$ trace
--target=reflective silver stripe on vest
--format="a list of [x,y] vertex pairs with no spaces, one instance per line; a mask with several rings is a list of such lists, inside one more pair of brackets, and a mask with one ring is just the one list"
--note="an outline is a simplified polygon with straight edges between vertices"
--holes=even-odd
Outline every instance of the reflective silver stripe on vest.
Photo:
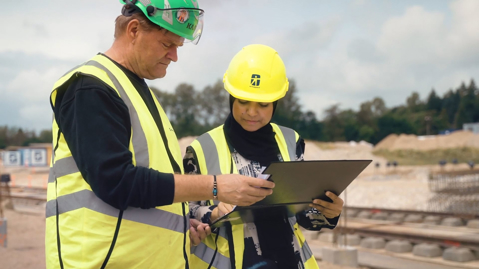
[[[46,218],[56,216],[58,208],[58,214],[62,214],[84,208],[106,215],[117,218],[119,214],[119,210],[105,203],[90,190],[83,190],[76,192],[61,196],[47,202],[46,207]],[[148,145],[136,111],[124,89],[112,72],[96,61],[89,61],[85,65],[97,67],[106,73],[118,91],[122,99],[128,107],[132,126],[132,142],[134,146],[136,161],[137,166],[149,167]],[[176,214],[156,208],[150,209],[144,209],[129,207],[123,213],[122,219],[175,231],[180,233],[184,233],[186,229],[184,225],[185,221],[185,216]],[[60,177],[74,173],[79,171],[73,157],[68,157],[56,161],[50,171],[49,182],[53,182]],[[55,152],[51,158],[55,158]],[[188,223],[188,218],[185,222]]]
[[[59,214],[65,213],[79,209],[84,208],[100,213],[117,218],[119,213],[119,210],[105,203],[95,195],[92,191],[87,190],[83,190],[78,192],[58,197],[57,200],[51,200],[46,203],[46,218],[51,217],[56,215],[56,202],[58,199],[58,207]],[[130,207],[124,211],[122,219],[167,229],[182,233],[184,232],[183,221],[183,217],[167,211],[156,209],[142,209]]]
[[74,173],[79,172],[79,170],[72,156],[65,158],[59,160],[55,162],[52,168],[50,168],[48,183],[51,183],[55,181],[55,179],[66,175]]
[[120,94],[121,97],[129,109],[130,119],[132,126],[132,141],[134,148],[135,153],[136,165],[139,166],[149,167],[149,158],[148,147],[146,137],[141,126],[139,118],[137,112],[128,96],[116,77],[109,70],[99,63],[95,61],[87,61],[86,65],[94,66],[98,68],[107,73],[108,76]]
[[213,139],[209,133],[205,133],[196,139],[201,144],[203,151],[209,175],[217,175],[222,174],[220,167],[218,152],[216,145]]
[[[308,261],[312,256],[313,258],[313,254],[309,246],[306,241],[305,241],[299,252],[300,252],[300,256],[303,262],[304,263]],[[297,220],[295,216],[291,217],[289,217],[288,220],[294,232],[294,225],[296,224]],[[294,236],[294,240],[297,240],[296,236],[295,238]],[[298,243],[299,245],[299,242],[295,242]]]
[[313,254],[306,240],[301,248],[300,255],[303,260],[303,263],[306,263],[312,256],[313,258]]
[[[209,247],[205,244],[202,241],[198,246],[192,247],[191,252],[207,264],[210,264],[214,254],[215,250]],[[215,268],[220,269],[227,269],[231,268],[231,260],[220,253],[218,251],[212,264]],[[225,238],[225,240],[228,240],[226,236],[226,228],[220,228],[219,231],[219,236]],[[217,236],[213,234],[210,236],[215,237]]]
[[295,161],[296,159],[296,142],[295,131],[292,129],[282,126],[278,125],[278,126],[282,132],[286,142],[288,151],[290,157],[290,161]]

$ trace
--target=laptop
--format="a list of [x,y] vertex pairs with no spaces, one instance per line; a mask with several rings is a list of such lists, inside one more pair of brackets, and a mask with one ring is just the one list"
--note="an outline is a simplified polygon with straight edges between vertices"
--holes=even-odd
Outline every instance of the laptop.
[[325,195],[326,191],[330,191],[339,196],[347,187],[373,160],[313,160],[308,161],[272,162],[263,172],[262,177],[275,183],[273,194],[258,202],[252,205],[243,207],[237,206],[229,213],[215,220],[210,226],[214,228],[223,226],[227,223],[236,224],[256,221],[269,218],[274,215],[280,214],[284,214],[289,217],[294,216],[299,212],[309,208],[309,204],[315,199],[321,199],[327,201],[332,202],[330,198]]

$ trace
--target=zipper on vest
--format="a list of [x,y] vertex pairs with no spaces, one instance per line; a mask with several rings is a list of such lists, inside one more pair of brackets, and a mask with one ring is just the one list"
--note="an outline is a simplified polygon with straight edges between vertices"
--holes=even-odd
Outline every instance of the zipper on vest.
[[184,234],[183,249],[183,253],[185,261],[185,269],[189,269],[188,256],[186,250],[186,241],[187,233],[189,229],[189,223],[187,223],[187,216],[185,212],[185,208],[186,204],[184,201],[182,204],[182,208],[184,219],[184,228],[185,226]]
[[232,226],[230,222],[226,223],[226,229],[227,237],[229,238],[228,242],[229,248],[230,260],[231,268],[234,269],[236,268],[235,253],[234,242],[233,237]]
[[[57,248],[59,260],[60,268],[62,269],[64,268],[61,253],[61,244],[59,226],[59,211],[58,200],[57,185],[57,181],[55,173],[54,172],[55,186],[55,194],[56,214],[56,222],[57,242]],[[55,158],[55,153],[59,145],[59,141],[61,133],[61,130],[59,121],[57,121],[58,132],[57,133],[57,141],[54,149],[52,155],[52,159],[53,157],[52,163],[54,162]],[[54,105],[51,102],[52,106]],[[54,167],[50,168],[53,169],[53,168]]]
[[101,268],[102,269],[104,269],[106,266],[108,262],[114,248],[118,235],[121,224],[123,212],[123,210],[120,210],[120,212],[118,218],[117,224],[112,242],[109,250],[107,256],[106,256]]
[[220,231],[220,227],[219,229],[218,227],[217,232],[215,239],[215,251],[213,255],[212,259],[207,269],[210,269],[215,259],[218,249],[217,242]]

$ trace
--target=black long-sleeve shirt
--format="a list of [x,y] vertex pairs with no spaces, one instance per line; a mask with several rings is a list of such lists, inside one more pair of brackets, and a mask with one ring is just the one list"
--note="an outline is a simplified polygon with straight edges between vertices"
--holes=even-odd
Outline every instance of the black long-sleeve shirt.
[[[130,206],[143,208],[145,209],[173,203],[175,184],[173,174],[163,173],[146,167],[134,166],[132,162],[132,155],[129,149],[131,126],[128,107],[113,89],[98,79],[89,76],[81,75],[74,79],[66,90],[57,94],[54,110],[55,116],[76,163],[83,177],[91,187],[94,193],[105,202],[118,209],[125,209]],[[115,63],[123,70],[143,99],[152,114],[158,118],[159,114],[149,89],[145,81],[124,67]]]

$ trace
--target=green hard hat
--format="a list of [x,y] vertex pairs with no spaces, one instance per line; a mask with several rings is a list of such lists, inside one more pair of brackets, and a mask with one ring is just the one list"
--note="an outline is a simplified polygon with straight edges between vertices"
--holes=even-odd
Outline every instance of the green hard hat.
[[141,10],[148,19],[161,27],[182,37],[190,41],[194,44],[198,43],[202,33],[203,27],[203,19],[204,11],[200,9],[197,0],[120,0],[120,3],[130,6],[137,10]]

